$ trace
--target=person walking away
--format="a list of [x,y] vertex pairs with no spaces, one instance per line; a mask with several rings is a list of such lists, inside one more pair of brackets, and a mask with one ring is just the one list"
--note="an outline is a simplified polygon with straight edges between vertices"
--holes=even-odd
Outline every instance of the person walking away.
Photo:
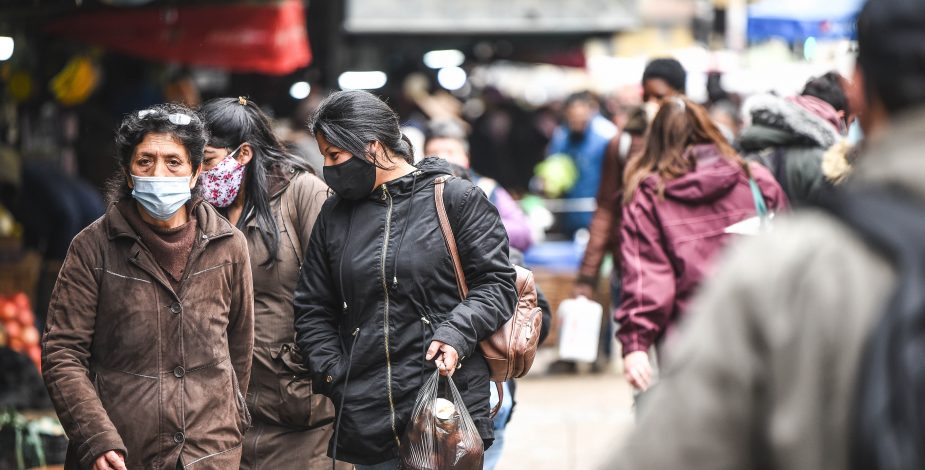
[[245,435],[241,466],[245,469],[326,469],[330,464],[325,456],[327,443],[333,432],[333,405],[327,397],[313,393],[308,371],[303,367],[301,353],[294,343],[292,297],[315,221],[327,194],[327,186],[313,174],[307,162],[288,153],[272,132],[269,120],[256,103],[243,98],[217,98],[206,103],[199,109],[210,136],[205,152],[202,178],[203,196],[247,236],[253,281],[255,310],[255,340],[252,372],[246,400],[254,423]]
[[253,344],[253,290],[246,238],[211,206],[196,196],[207,135],[199,115],[182,105],[166,104],[127,114],[115,136],[119,168],[110,188],[110,204],[104,216],[79,233],[72,242],[53,291],[44,338],[42,368],[46,386],[69,441],[65,469],[100,469],[237,468],[240,458],[243,435],[251,420],[243,399],[248,390]]
[[925,142],[925,50],[914,40],[925,32],[925,3],[896,0],[869,0],[858,16],[858,59],[852,82],[865,84],[865,110],[860,118],[867,141],[863,156],[833,202],[850,208],[860,200],[884,200],[876,194],[892,194],[891,206],[880,204],[880,210],[834,215],[836,211],[809,209],[775,221],[773,234],[743,240],[706,284],[678,341],[667,350],[662,379],[639,414],[639,425],[625,445],[603,468],[623,470],[703,469],[872,470],[923,468],[920,402],[922,378],[919,356],[909,351],[921,349],[921,309],[904,310],[920,303],[896,303],[899,293],[920,292],[919,283],[908,289],[907,267],[855,228],[892,219],[891,225],[879,229],[901,234],[893,240],[921,250],[921,212],[925,198],[925,162],[921,150]]
[[[623,130],[608,143],[602,166],[600,183],[596,198],[596,207],[589,225],[590,238],[581,263],[573,294],[591,298],[599,280],[601,266],[606,255],[612,254],[615,262],[619,259],[619,228],[622,211],[624,170],[629,159],[642,151],[648,127],[664,100],[685,94],[686,72],[681,63],[672,58],[657,58],[648,63],[642,77],[643,105],[632,112]],[[613,306],[619,303],[618,295],[613,297]],[[614,278],[617,282],[620,276],[616,274]]]
[[[596,207],[588,228],[590,236],[582,258],[572,295],[591,299],[599,283],[600,273],[605,257],[610,254],[614,263],[614,267],[610,277],[610,293],[611,307],[614,311],[620,303],[619,240],[619,230],[622,211],[624,170],[629,159],[642,151],[648,126],[665,99],[685,95],[686,71],[678,60],[667,58],[657,58],[648,63],[642,78],[643,99],[644,105],[633,110],[621,133],[608,144],[601,170],[601,181],[596,197]],[[613,333],[612,319],[606,318],[606,328],[602,328],[602,353],[607,362],[611,356],[611,340]],[[556,368],[571,371],[577,370],[573,362],[557,361]]]
[[727,227],[756,215],[756,202],[751,183],[755,182],[762,198],[771,211],[787,210],[787,198],[768,170],[756,164],[746,164],[720,133],[704,108],[685,98],[675,97],[665,102],[652,123],[643,153],[629,163],[627,170],[621,231],[621,256],[623,296],[615,317],[620,325],[617,337],[623,348],[625,376],[637,390],[646,390],[653,381],[648,351],[670,337],[673,327],[687,311],[690,300],[702,281],[710,275],[716,257],[733,237],[724,231]]
[[[848,111],[844,93],[839,84],[827,79],[814,79],[808,83],[803,95],[786,98],[769,95],[758,95],[747,99],[744,105],[745,113],[751,117],[752,124],[743,130],[736,145],[740,149],[747,160],[760,163],[770,169],[795,208],[815,202],[828,185],[822,169],[824,155],[839,139],[839,129],[846,130],[844,117]],[[819,96],[832,101],[835,105],[830,104]]]
[[529,249],[533,242],[529,222],[523,211],[518,204],[505,189],[492,179],[478,174],[470,168],[469,147],[465,131],[459,124],[449,120],[433,121],[429,124],[424,146],[425,155],[440,157],[467,170],[470,180],[480,188],[486,195],[491,203],[497,208],[508,236],[511,247],[523,252]]
[[[564,194],[565,199],[593,198],[597,192],[601,179],[601,170],[605,151],[609,141],[617,134],[617,129],[612,123],[599,114],[597,101],[590,92],[580,92],[570,95],[565,101],[563,111],[563,123],[554,132],[547,149],[547,156],[561,154],[568,155],[577,169],[577,180]],[[579,229],[587,228],[591,220],[592,212],[566,212],[563,219],[563,228],[569,236]]]
[[489,407],[489,368],[477,345],[511,317],[516,299],[514,270],[508,258],[508,239],[497,211],[480,190],[470,182],[455,177],[446,182],[444,198],[470,292],[461,302],[453,263],[442,234],[434,200],[435,180],[451,171],[444,159],[426,158],[412,167],[413,149],[400,132],[398,116],[376,96],[364,91],[339,91],[324,99],[309,125],[325,158],[325,180],[336,194],[324,203],[313,231],[294,299],[296,340],[314,380],[314,390],[331,398],[337,408],[334,434],[328,454],[354,464],[360,469],[397,469],[400,443],[419,389],[436,366],[458,384],[462,397],[486,448],[493,438]]

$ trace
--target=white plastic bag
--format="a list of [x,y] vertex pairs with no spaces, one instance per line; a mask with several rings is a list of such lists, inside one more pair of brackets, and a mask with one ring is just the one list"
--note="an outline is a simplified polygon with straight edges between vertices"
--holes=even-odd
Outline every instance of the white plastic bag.
[[559,359],[583,362],[594,362],[597,358],[600,333],[603,311],[603,307],[598,303],[584,297],[572,298],[561,302],[558,311],[558,316],[560,324],[559,339]]

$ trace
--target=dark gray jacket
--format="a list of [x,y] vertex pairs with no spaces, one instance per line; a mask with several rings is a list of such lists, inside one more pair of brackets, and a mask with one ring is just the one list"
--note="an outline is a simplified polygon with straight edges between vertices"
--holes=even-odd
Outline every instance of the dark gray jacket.
[[829,123],[796,104],[774,95],[758,95],[747,100],[744,106],[747,113],[751,116],[752,124],[743,130],[736,144],[746,159],[761,163],[773,173],[787,195],[792,206],[797,207],[805,205],[815,199],[827,183],[822,171],[822,163],[825,152],[836,143],[838,136],[836,129]]
[[470,290],[467,300],[460,302],[452,262],[439,226],[434,199],[434,179],[451,171],[442,159],[424,159],[415,172],[377,188],[364,200],[350,201],[334,196],[325,202],[314,229],[294,300],[296,339],[315,381],[315,390],[331,397],[337,407],[344,400],[337,458],[353,463],[369,465],[395,458],[418,391],[434,365],[423,357],[432,339],[454,346],[463,359],[454,379],[484,441],[493,438],[489,409],[489,371],[476,345],[510,317],[516,300],[514,271],[508,259],[508,238],[496,209],[476,186],[457,177],[448,182],[444,196]]

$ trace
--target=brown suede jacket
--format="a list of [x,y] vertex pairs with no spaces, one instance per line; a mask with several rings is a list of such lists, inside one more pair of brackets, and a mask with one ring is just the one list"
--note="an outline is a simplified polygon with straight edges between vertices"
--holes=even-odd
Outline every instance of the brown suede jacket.
[[173,289],[166,275],[114,204],[104,216],[74,237],[53,292],[44,339],[43,372],[48,391],[70,441],[65,469],[89,469],[100,455],[112,449],[123,452],[129,469],[175,469],[179,458],[186,467],[226,469],[239,467],[242,438],[250,420],[243,398],[249,383],[253,345],[253,302],[251,270],[245,237],[207,203],[189,205],[199,228],[179,289]]

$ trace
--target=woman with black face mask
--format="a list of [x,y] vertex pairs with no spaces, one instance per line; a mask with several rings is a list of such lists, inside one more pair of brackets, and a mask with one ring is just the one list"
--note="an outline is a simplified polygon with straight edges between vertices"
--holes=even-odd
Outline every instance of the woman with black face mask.
[[460,300],[452,260],[441,231],[434,199],[435,181],[451,172],[443,159],[426,158],[413,167],[411,143],[400,133],[398,116],[376,96],[359,90],[334,93],[321,103],[310,124],[325,160],[324,177],[336,195],[325,202],[315,226],[294,300],[296,339],[314,379],[315,390],[330,397],[337,408],[335,428],[329,455],[356,464],[358,469],[395,469],[401,439],[419,389],[436,365],[444,375],[453,375],[486,448],[493,438],[489,407],[489,367],[476,345],[508,320],[515,306],[515,273],[508,259],[508,238],[497,211],[480,190],[470,182],[455,178],[445,183],[444,198],[470,291],[466,299]]

